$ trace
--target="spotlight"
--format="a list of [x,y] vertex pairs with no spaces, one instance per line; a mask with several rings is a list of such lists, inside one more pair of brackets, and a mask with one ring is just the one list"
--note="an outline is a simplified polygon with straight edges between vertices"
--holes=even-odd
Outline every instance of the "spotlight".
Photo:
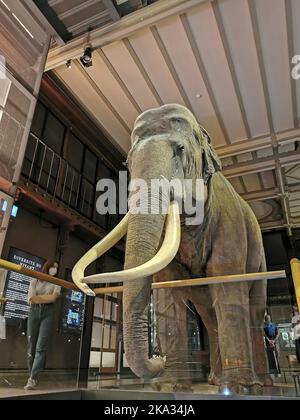
[[91,67],[93,65],[92,60],[92,51],[90,47],[86,47],[83,56],[79,58],[84,67]]
[[72,61],[70,60],[69,59],[66,63],[67,68],[70,69],[71,69],[72,65]]

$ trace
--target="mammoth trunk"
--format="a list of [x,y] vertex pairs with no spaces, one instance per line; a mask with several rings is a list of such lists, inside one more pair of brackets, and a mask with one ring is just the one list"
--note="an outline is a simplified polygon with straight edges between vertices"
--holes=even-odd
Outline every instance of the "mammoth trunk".
[[[152,377],[160,373],[164,366],[162,358],[149,359],[148,322],[148,313],[151,293],[152,277],[140,275],[132,281],[124,282],[123,303],[124,342],[126,358],[131,369],[138,377]],[[142,265],[152,259],[158,252],[162,238],[166,214],[131,214],[129,218],[126,246],[125,263],[125,270]],[[137,149],[132,157],[131,174],[131,180],[143,179],[149,187],[152,180],[163,177],[170,180],[173,174],[174,168],[165,162],[172,162],[173,151],[168,142],[153,142],[149,141]],[[154,196],[150,189],[148,195],[148,206]],[[158,198],[160,209],[163,198],[160,193]]]
[[[152,282],[152,278],[151,277],[137,278],[136,281],[124,283],[123,302],[124,344],[126,357],[130,367],[135,374],[140,377],[152,377],[158,374],[163,368],[163,362],[161,358],[149,360],[148,323],[148,315]],[[125,263],[125,269],[133,268],[146,262],[156,255],[160,244],[165,219],[165,215],[130,215],[127,236],[126,254]]]

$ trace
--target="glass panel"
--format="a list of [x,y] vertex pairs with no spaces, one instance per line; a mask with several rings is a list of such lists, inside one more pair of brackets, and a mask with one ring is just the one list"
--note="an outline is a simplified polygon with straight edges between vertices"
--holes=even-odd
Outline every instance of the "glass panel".
[[95,322],[93,325],[92,336],[92,340],[91,347],[94,348],[101,348],[102,340],[102,329],[103,331],[102,324],[97,322]]
[[[0,396],[20,395],[29,378],[27,370],[27,352],[30,351],[33,356],[37,356],[33,346],[39,336],[38,331],[33,328],[39,325],[40,314],[42,310],[44,319],[51,319],[52,323],[47,324],[52,327],[44,331],[47,335],[48,341],[46,347],[46,364],[36,364],[35,370],[39,380],[38,390],[44,390],[74,389],[77,385],[78,368],[80,353],[82,325],[74,324],[74,316],[72,320],[72,330],[61,328],[62,320],[61,304],[59,299],[55,304],[41,307],[28,306],[28,300],[30,284],[33,285],[34,280],[19,273],[0,269],[0,297],[4,297],[8,300],[4,304],[0,298]],[[17,248],[12,248],[8,258],[12,262],[40,272],[45,260],[39,256],[30,254]],[[31,296],[35,296],[37,289],[35,285],[31,290]],[[67,292],[62,289],[60,298],[63,302],[63,297]],[[36,331],[36,335],[32,335],[31,331]],[[73,309],[70,305],[69,312]]]
[[118,306],[119,305],[113,302],[112,303],[112,315],[111,320],[115,322],[117,321]]
[[104,330],[103,347],[104,349],[108,349],[109,348],[110,340],[110,327],[109,325],[105,325],[103,330]]
[[79,211],[84,215],[87,217],[91,217],[94,210],[94,202],[95,186],[86,180],[84,178],[82,181],[80,193],[79,204]]
[[92,183],[95,183],[97,167],[97,157],[91,152],[87,149],[86,149],[84,161],[83,173],[86,178]]
[[102,367],[111,368],[115,367],[115,353],[111,352],[104,352],[103,355],[102,363]]
[[81,173],[82,169],[82,164],[84,152],[84,145],[71,133],[70,132],[67,144],[67,160],[71,165],[74,168],[79,172]]
[[49,112],[47,116],[46,123],[43,135],[43,140],[47,145],[49,147],[54,151],[59,154],[61,154],[62,148],[65,132],[65,127],[53,114]]
[[[157,383],[160,382],[159,388],[168,392],[173,385],[177,392],[189,390],[195,394],[204,394],[229,395],[231,391],[231,385],[227,380],[227,370],[219,371],[221,360],[216,339],[218,330],[212,307],[207,305],[210,300],[208,291],[203,288],[194,287],[182,294],[182,299],[177,299],[179,293],[171,289],[159,289],[154,291],[149,313],[149,321],[150,357],[165,356],[169,362],[169,372],[153,380],[146,379],[140,380],[130,370],[124,354],[120,354],[121,362],[121,381],[116,377],[109,385],[103,380],[97,383],[101,388],[114,389],[139,390],[145,392],[157,389]],[[294,379],[300,371],[300,365],[297,359],[297,351],[294,328],[297,318],[300,325],[300,316],[296,317],[292,324],[292,297],[289,291],[288,280],[269,280],[269,290],[273,290],[273,282],[279,282],[276,288],[282,294],[277,296],[270,294],[265,307],[265,313],[261,310],[259,321],[251,317],[249,321],[251,339],[248,343],[251,347],[255,361],[260,360],[260,364],[255,364],[260,379],[273,381],[273,387],[243,388],[238,391],[243,395],[288,396],[296,396],[296,391]],[[109,348],[119,350],[117,339],[118,325],[106,323],[104,330],[104,337],[102,351],[102,366],[113,368],[112,360],[109,364],[106,351],[108,344],[108,335],[110,334]],[[255,297],[252,301],[252,311],[264,298],[264,288],[256,287],[255,292]],[[239,318],[248,313],[247,302],[237,302],[237,308],[231,307],[236,313]],[[222,382],[222,387],[207,384],[211,370]],[[246,367],[241,366],[243,360],[239,360],[234,370],[236,375],[246,371]],[[112,318],[115,318],[114,311],[116,304],[112,301]],[[256,281],[254,287],[260,284]],[[265,314],[271,317],[265,318]],[[207,311],[209,307],[211,312]]]
[[33,120],[31,128],[31,132],[40,139],[42,139],[43,128],[44,126],[47,111],[45,107],[38,101],[35,111]]
[[117,330],[115,326],[112,326],[111,329],[111,337],[110,348],[113,349],[117,349],[116,336],[116,334]]
[[94,317],[102,317],[103,315],[103,298],[101,298],[97,297],[96,299],[95,297],[94,310]]
[[111,301],[106,299],[104,303],[105,319],[110,319],[111,315],[111,307],[112,303]]

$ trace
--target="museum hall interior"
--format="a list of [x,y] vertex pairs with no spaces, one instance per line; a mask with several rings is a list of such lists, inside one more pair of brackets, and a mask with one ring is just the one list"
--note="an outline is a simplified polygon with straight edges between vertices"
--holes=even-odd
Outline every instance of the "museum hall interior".
[[0,0],[0,400],[97,400],[105,415],[197,415],[200,400],[300,400],[300,0]]

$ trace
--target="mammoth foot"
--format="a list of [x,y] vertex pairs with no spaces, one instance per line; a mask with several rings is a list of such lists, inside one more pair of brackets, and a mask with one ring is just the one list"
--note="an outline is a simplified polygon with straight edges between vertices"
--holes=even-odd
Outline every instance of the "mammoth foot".
[[211,372],[208,378],[208,383],[209,385],[220,386],[221,384],[221,378],[216,375],[216,374]]
[[258,384],[248,385],[236,383],[234,384],[223,384],[219,386],[219,393],[225,395],[263,395],[263,386]]
[[191,383],[192,382],[188,381],[179,380],[175,382],[172,381],[168,382],[159,381],[161,382],[156,382],[152,384],[152,387],[154,391],[163,392],[172,392],[170,393],[177,392],[193,392],[192,388],[191,387]]
[[270,375],[265,375],[265,376],[261,378],[261,380],[263,383],[264,387],[273,387],[274,383],[273,380]]
[[264,383],[249,369],[245,371],[227,371],[223,376],[219,388],[219,392],[225,395],[237,394],[238,395],[262,395]]

